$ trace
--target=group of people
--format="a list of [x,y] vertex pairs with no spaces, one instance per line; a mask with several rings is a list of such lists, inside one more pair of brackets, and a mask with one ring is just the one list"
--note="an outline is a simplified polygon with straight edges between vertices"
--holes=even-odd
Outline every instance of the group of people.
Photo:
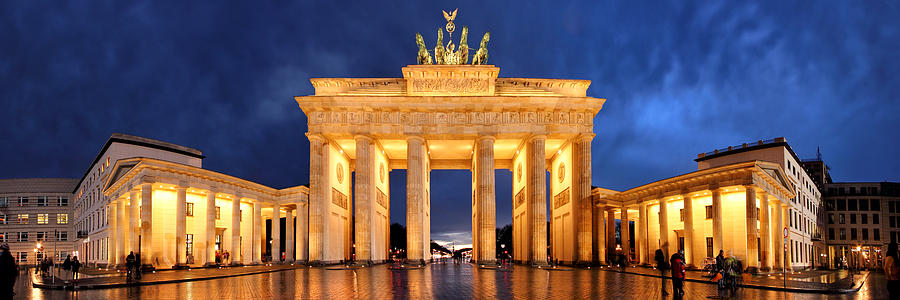
[[126,256],[126,281],[136,280],[141,278],[140,265],[141,267],[140,260],[140,253],[136,254],[132,251],[130,251],[128,256]]
[[217,251],[215,254],[215,260],[216,264],[228,264],[230,261],[230,253],[227,251]]
[[666,271],[670,271],[673,284],[673,293],[675,297],[679,298],[685,294],[683,289],[685,276],[685,268],[686,264],[683,250],[680,250],[667,259],[664,253],[661,249],[657,249],[655,253],[655,260],[657,263],[657,268],[660,272],[662,279],[661,288],[662,286],[662,294],[667,295],[669,294],[666,288]]

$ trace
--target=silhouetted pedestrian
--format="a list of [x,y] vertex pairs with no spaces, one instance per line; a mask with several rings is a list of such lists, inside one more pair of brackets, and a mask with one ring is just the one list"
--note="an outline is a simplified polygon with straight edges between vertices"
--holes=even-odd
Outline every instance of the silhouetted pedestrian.
[[657,268],[660,272],[661,278],[661,289],[663,295],[668,295],[666,288],[666,272],[669,268],[668,263],[666,257],[664,253],[661,249],[657,249],[655,253],[655,260],[657,264]]
[[884,268],[885,274],[887,281],[887,287],[889,295],[889,299],[894,300],[900,299],[900,261],[898,261],[898,246],[896,242],[891,242],[888,246],[888,248],[885,259]]
[[81,267],[81,263],[79,261],[77,256],[76,255],[73,259],[71,269],[72,267],[73,278],[73,282],[76,282],[78,277],[78,273]]
[[18,268],[16,263],[9,250],[9,244],[2,244],[0,247],[0,269],[0,296],[4,299],[11,299],[15,295],[14,290],[15,283],[18,275]]

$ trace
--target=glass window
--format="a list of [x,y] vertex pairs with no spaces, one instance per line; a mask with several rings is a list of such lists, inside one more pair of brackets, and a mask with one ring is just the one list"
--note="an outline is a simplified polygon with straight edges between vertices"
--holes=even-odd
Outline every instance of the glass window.
[[215,209],[215,219],[220,219],[220,207],[216,206]]
[[0,224],[7,224],[7,215],[3,214],[0,214]]
[[21,206],[26,206],[28,202],[28,198],[26,197],[19,197],[18,200],[18,206],[23,207]]
[[890,228],[894,228],[895,226],[895,218],[894,216],[890,216],[889,219],[889,226]]
[[680,209],[679,214],[680,212],[680,221],[683,222],[684,222],[685,217],[685,213],[684,209]]
[[862,211],[868,211],[869,209],[869,201],[865,199],[860,199],[859,202],[859,210]]
[[6,197],[0,197],[0,207],[8,207],[8,198]]
[[879,224],[879,214],[873,214],[873,219],[872,217],[873,222],[871,223],[875,224]]
[[871,207],[869,208],[873,211],[880,211],[880,200],[878,199],[871,199],[870,201],[871,203]]
[[888,202],[889,204],[889,213],[894,213],[895,211],[895,206],[894,201],[890,201]]
[[857,220],[856,216],[858,215],[854,214],[850,214],[850,224],[856,224],[856,218]]
[[17,241],[21,242],[25,242],[28,241],[28,232],[19,232],[18,235]]
[[49,222],[49,214],[37,214],[37,224],[42,224],[40,225],[48,224]]
[[846,223],[845,218],[845,214],[840,214],[839,217],[839,224],[844,224]]
[[878,228],[874,228],[876,229],[873,229],[873,239],[877,241],[880,241],[880,230]]
[[868,214],[862,214],[861,217],[861,224],[868,224]]
[[193,216],[194,203],[188,202],[186,204],[186,216]]
[[851,240],[857,240],[857,229],[855,228],[851,228]]
[[68,237],[68,232],[64,231],[58,231],[57,234],[57,241],[67,241]]
[[846,232],[845,228],[840,228],[839,230],[840,240],[846,240]]
[[57,214],[57,224],[68,224],[68,214],[64,214]]
[[58,202],[58,206],[68,206],[68,198],[66,197],[60,197]]
[[828,231],[828,239],[830,240],[834,240],[835,237],[834,228],[829,228]]
[[861,228],[862,234],[862,240],[867,240],[869,239],[868,234],[868,230],[867,228],[863,228],[862,230]]
[[713,215],[713,210],[712,205],[708,205],[704,208],[706,208],[706,219],[712,219]]
[[834,224],[834,214],[829,214],[828,217],[828,224]]
[[46,196],[39,196],[37,199],[37,206],[47,206],[48,201]]
[[837,202],[837,210],[843,211],[846,210],[846,200],[844,199],[838,199]]
[[41,231],[37,232],[36,233],[36,240],[39,241],[45,241],[46,237],[46,233],[44,232],[39,232]]
[[18,223],[21,224],[28,224],[28,214],[19,214],[17,215],[18,219]]
[[706,237],[706,247],[707,257],[714,257],[713,238],[711,237]]
[[853,211],[859,210],[857,208],[857,199],[849,199],[848,202],[848,210]]

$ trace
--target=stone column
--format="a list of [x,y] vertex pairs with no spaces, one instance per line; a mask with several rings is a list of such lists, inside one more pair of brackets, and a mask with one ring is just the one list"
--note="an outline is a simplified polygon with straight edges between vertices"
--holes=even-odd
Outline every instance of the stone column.
[[[309,208],[307,204],[301,204],[303,205],[298,207],[297,220],[297,229],[299,233],[299,237],[297,240],[297,259],[304,262],[308,261],[309,247],[308,234]],[[388,239],[385,240],[389,242],[389,231],[388,234]]]
[[575,262],[581,264],[590,264],[592,254],[591,235],[591,207],[592,203],[591,188],[591,141],[594,135],[592,134],[582,134],[576,138],[573,144],[572,176],[572,192],[573,199],[572,207],[575,230],[577,230],[575,248]]
[[178,186],[176,189],[176,206],[175,217],[176,223],[175,227],[176,253],[176,266],[181,266],[186,265],[186,186]]
[[615,237],[615,210],[611,207],[607,207],[606,230],[607,237],[606,240],[607,241],[606,248],[606,257],[603,258],[607,264],[611,263],[609,259],[611,255],[615,253],[616,244]]
[[309,217],[308,222],[308,232],[309,246],[308,259],[310,263],[322,262],[325,258],[325,253],[328,248],[327,233],[330,201],[328,197],[330,190],[330,185],[328,168],[329,162],[328,149],[328,145],[322,136],[307,133],[310,143],[310,188],[308,213]]
[[424,206],[425,164],[424,162],[426,153],[424,137],[412,136],[407,139],[408,146],[407,151],[407,260],[412,263],[424,263],[425,255],[425,245],[423,245]]
[[605,208],[605,204],[597,204],[593,209],[592,213],[594,234],[593,246],[592,246],[594,254],[594,263],[601,263],[605,254],[605,249],[604,245],[606,244],[604,213]]
[[287,209],[286,212],[286,246],[285,244],[286,259],[285,261],[291,263],[295,261],[295,254],[294,247],[295,237],[294,224],[293,209]]
[[631,251],[630,244],[631,237],[630,226],[630,220],[627,211],[627,207],[622,207],[620,215],[621,217],[620,225],[620,229],[622,244],[622,248],[623,252],[626,256],[630,258]]
[[281,238],[280,226],[281,212],[281,207],[279,203],[275,203],[273,207],[272,230],[271,229],[272,239],[272,243],[271,247],[272,251],[272,262],[278,263],[282,261],[281,258],[281,250],[280,246]]
[[770,270],[772,267],[772,257],[771,238],[772,238],[770,229],[768,195],[767,193],[763,192],[760,201],[760,231],[761,243],[760,248],[762,261],[760,263],[761,267],[766,270]]
[[757,218],[756,191],[755,187],[751,185],[746,185],[745,189],[746,227],[747,263],[746,267],[751,268],[758,268],[758,239]]
[[130,215],[129,224],[130,222],[129,239],[130,243],[128,247],[129,247],[129,252],[134,252],[136,255],[140,253],[139,243],[140,229],[140,203],[139,196],[140,194],[138,190],[131,190],[130,193],[129,205]]
[[260,200],[258,199],[253,202],[252,227],[252,243],[251,250],[252,256],[251,260],[253,264],[257,264],[261,263],[261,247],[262,239],[261,241],[262,232],[261,221],[262,223],[261,213],[261,209]]
[[495,250],[496,244],[495,211],[495,206],[494,147],[495,137],[491,136],[481,136],[476,139],[476,145],[477,165],[475,168],[477,173],[476,180],[477,194],[476,192],[478,213],[479,249],[478,264],[496,264],[496,254]]
[[688,192],[683,195],[684,221],[685,256],[686,264],[689,268],[695,266],[695,256],[693,247],[694,245],[694,225],[693,219],[694,215],[693,210],[693,200]]
[[152,230],[152,183],[142,183],[141,186],[141,261],[142,265],[152,265],[153,260],[152,255],[153,246],[152,243],[153,239]]
[[215,211],[216,201],[215,203],[216,195],[216,191],[210,190],[206,192],[207,199],[206,204],[205,222],[206,236],[206,265],[215,265],[215,242],[216,226]]
[[[793,260],[791,251],[787,250],[792,246],[790,236],[786,239],[783,239],[782,244],[784,245],[782,250],[784,251],[783,260],[783,268],[785,269],[792,270],[792,262]],[[788,205],[782,203],[781,208],[781,224],[781,228],[788,227],[784,224],[790,224],[787,222],[784,220],[790,220],[789,209]]]
[[355,186],[355,213],[354,217],[355,225],[355,240],[356,258],[359,262],[364,263],[370,262],[372,258],[373,238],[372,232],[374,211],[373,211],[375,179],[375,166],[374,168],[375,156],[374,141],[371,137],[365,136],[356,136],[356,156],[355,167],[356,165],[354,188]]
[[126,248],[127,238],[126,229],[129,226],[128,211],[125,205],[125,198],[121,198],[116,202],[117,208],[117,225],[117,229],[115,233],[116,237],[116,246],[118,255],[117,260],[117,265],[121,265],[125,263],[124,257],[128,255]]
[[641,255],[640,260],[641,264],[650,264],[650,251],[648,235],[649,233],[649,225],[648,207],[646,203],[642,202],[640,206],[640,224],[639,222],[640,228],[639,233],[641,244]]
[[671,244],[669,239],[668,214],[667,202],[665,198],[661,198],[659,201],[659,222],[660,248],[667,257],[672,254],[671,249],[672,249]]
[[714,253],[719,253],[717,252],[724,249],[724,232],[723,228],[721,196],[720,190],[717,188],[712,190],[712,200],[713,218],[712,222],[713,228]]
[[532,265],[544,266],[548,265],[547,258],[547,225],[546,176],[546,159],[545,148],[546,136],[533,136],[526,146],[528,155],[527,160],[528,169],[527,188],[529,193],[528,198],[530,206],[526,215],[530,216],[529,223],[525,226],[530,226],[531,238],[530,236],[531,245],[525,245],[531,248],[532,257],[530,258]]
[[109,254],[107,261],[107,264],[110,266],[119,264],[118,258],[119,254],[116,250],[118,249],[112,244],[117,244],[118,242],[115,237],[115,232],[118,232],[118,220],[117,207],[115,203],[111,203],[108,207],[109,216],[108,217],[108,236],[110,237],[107,241],[107,250]]
[[231,251],[229,258],[231,265],[238,265],[241,260],[241,221],[241,216],[240,207],[241,195],[235,194],[231,202],[232,206],[232,211],[231,215],[232,217],[230,229],[231,229]]
[[784,266],[784,261],[785,251],[783,241],[783,219],[781,211],[781,205],[776,198],[771,204],[773,211],[774,209],[773,215],[775,219],[774,237],[775,245],[775,249],[773,249],[773,255],[776,269],[783,269],[785,265]]

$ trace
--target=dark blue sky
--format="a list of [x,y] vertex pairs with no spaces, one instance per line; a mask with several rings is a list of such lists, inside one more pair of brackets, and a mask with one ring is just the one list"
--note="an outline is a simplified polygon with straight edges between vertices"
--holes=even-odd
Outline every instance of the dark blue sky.
[[[204,167],[278,188],[308,183],[308,142],[305,137],[306,118],[291,97],[313,93],[309,77],[400,77],[400,67],[416,62],[415,32],[422,32],[431,47],[435,31],[445,23],[439,10],[458,8],[457,26],[468,26],[473,40],[491,30],[489,63],[501,67],[501,77],[543,77],[593,80],[588,95],[609,100],[595,119],[593,150],[593,185],[621,190],[695,170],[695,154],[752,140],[785,136],[800,157],[813,157],[819,146],[837,181],[900,181],[900,76],[900,5],[892,1],[824,1],[739,3],[734,1],[674,1],[650,3],[584,1],[580,2],[486,1],[439,3],[380,1],[354,3],[319,1],[271,4],[267,1],[223,4],[219,1],[97,1],[87,2],[6,1],[0,9],[0,177],[80,177],[109,134],[119,132],[155,138],[200,149],[207,155]],[[433,210],[442,212],[432,219],[433,235],[450,240],[448,233],[469,231],[468,171],[441,171],[434,174]],[[510,172],[501,170],[497,179],[498,224],[510,223]],[[394,172],[393,219],[403,222],[403,173]]]

